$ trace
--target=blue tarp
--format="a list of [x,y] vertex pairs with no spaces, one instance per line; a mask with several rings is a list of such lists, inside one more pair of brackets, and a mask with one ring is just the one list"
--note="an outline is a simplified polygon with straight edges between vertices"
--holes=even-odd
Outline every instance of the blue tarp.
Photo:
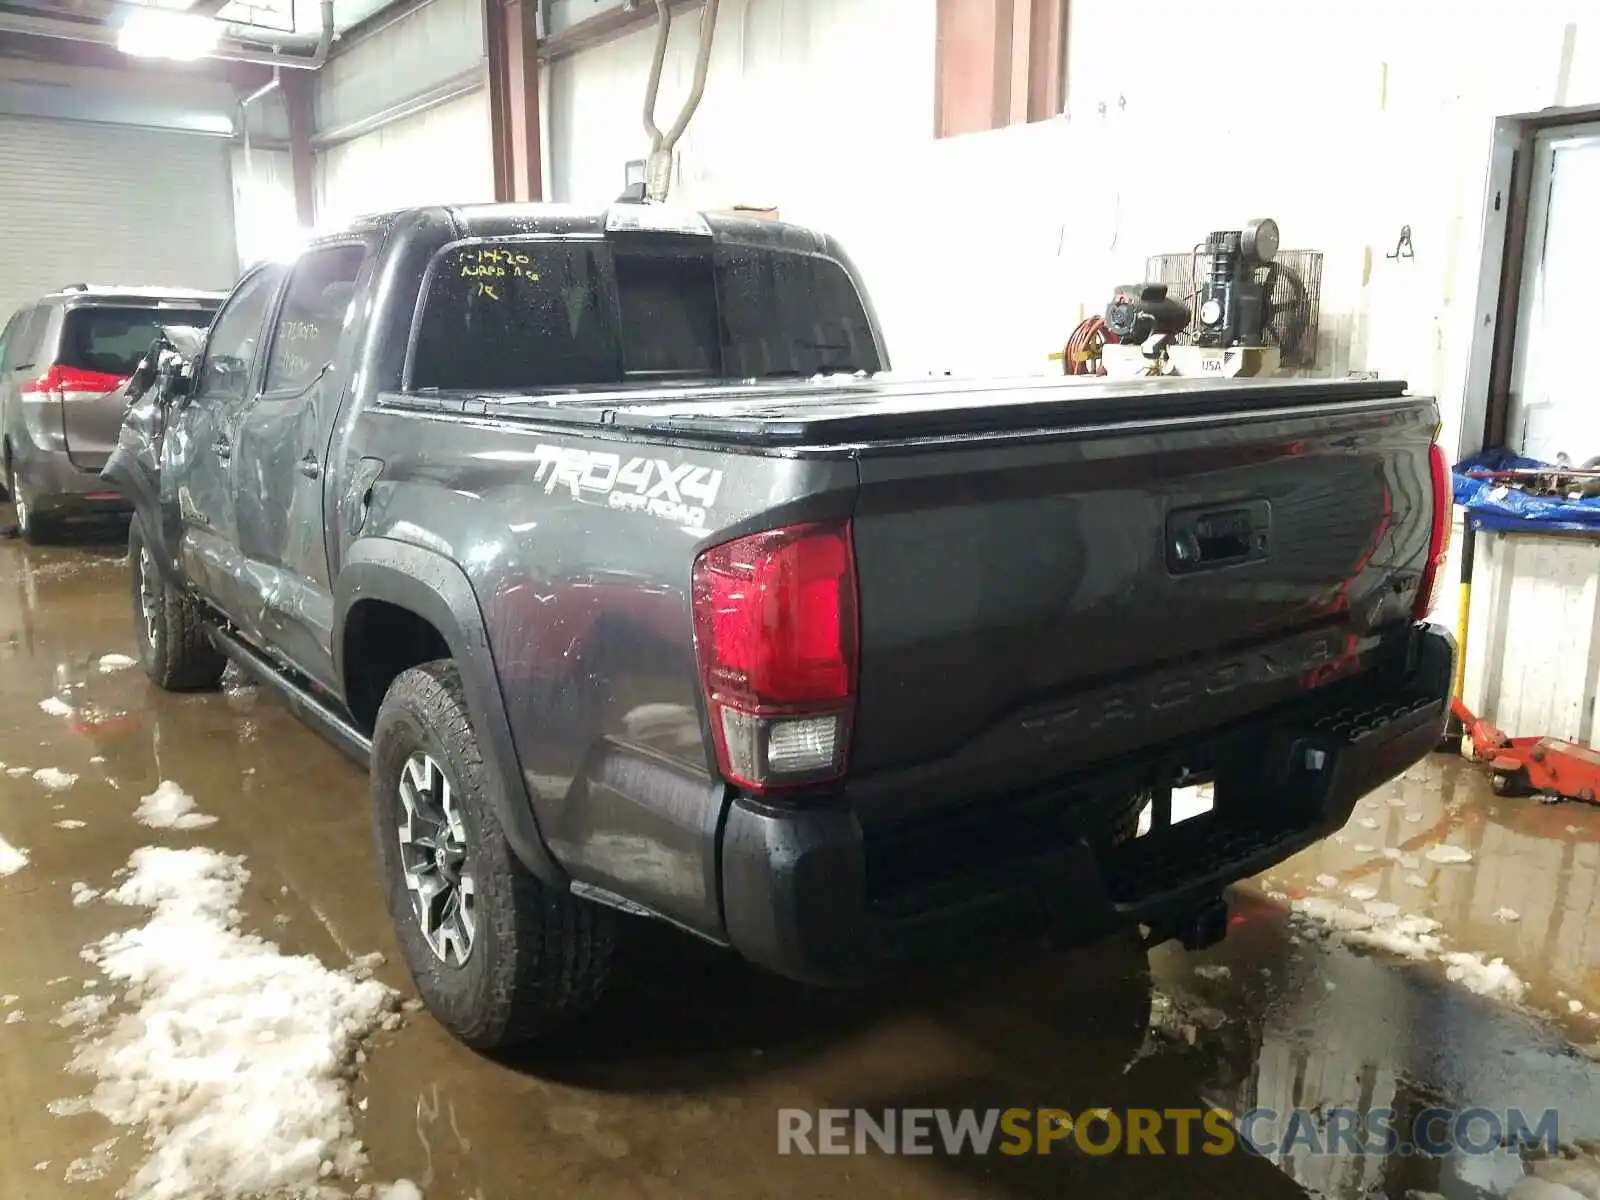
[[1483,452],[1456,465],[1453,470],[1454,501],[1465,509],[1474,529],[1493,531],[1552,532],[1556,531],[1577,532],[1600,535],[1600,498],[1571,500],[1560,497],[1534,496],[1505,486],[1498,480],[1470,478],[1466,472],[1474,469],[1495,471],[1531,468],[1548,468],[1550,464],[1516,456],[1505,450]]

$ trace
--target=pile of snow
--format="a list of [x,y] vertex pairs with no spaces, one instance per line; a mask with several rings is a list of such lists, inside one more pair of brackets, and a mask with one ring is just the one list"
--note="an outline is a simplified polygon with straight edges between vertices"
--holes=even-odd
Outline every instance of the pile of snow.
[[1486,962],[1481,955],[1459,952],[1441,954],[1440,958],[1447,966],[1447,979],[1462,984],[1477,994],[1514,1003],[1520,1002],[1527,986],[1502,959],[1496,958]]
[[29,860],[27,851],[14,846],[0,836],[0,876],[10,876],[27,865]]
[[100,894],[99,890],[93,888],[83,881],[74,881],[70,886],[70,893],[74,907],[84,907],[98,898]]
[[137,664],[137,660],[127,655],[118,653],[109,653],[100,657],[98,661],[98,670],[105,675],[132,667]]
[[173,781],[164,779],[153,793],[143,797],[134,814],[136,820],[152,828],[186,830],[198,829],[215,823],[218,818],[195,811],[196,800]]
[[45,767],[32,772],[34,780],[50,791],[57,792],[65,790],[73,786],[78,781],[78,775],[53,767]]
[[51,696],[39,702],[38,707],[48,715],[59,717],[71,716],[74,711],[73,707],[67,704],[55,696]]
[[1419,961],[1435,957],[1442,951],[1443,943],[1435,934],[1440,927],[1437,921],[1422,916],[1410,916],[1379,923],[1375,921],[1370,929],[1349,934],[1346,940],[1352,944]]
[[1510,1200],[1589,1200],[1600,1195],[1600,1154],[1568,1151],[1571,1156],[1535,1159],[1527,1166],[1531,1173],[1518,1182],[1510,1193]]
[[[241,858],[201,848],[145,848],[133,852],[123,883],[106,894],[114,902],[153,910],[147,924],[91,943],[83,955],[120,989],[126,1012],[95,1025],[76,1049],[68,1069],[95,1078],[88,1105],[118,1126],[141,1126],[148,1152],[121,1194],[129,1200],[176,1200],[193,1196],[226,1200],[259,1194],[311,1194],[336,1177],[348,1177],[362,1167],[366,1156],[354,1133],[345,1077],[356,1061],[359,1041],[395,1009],[397,996],[381,983],[327,968],[312,956],[284,956],[276,945],[238,930],[238,905],[248,874]],[[86,1016],[90,1006],[79,1000],[75,1015]]]
[[1402,914],[1398,905],[1369,899],[1359,912],[1329,898],[1310,897],[1295,901],[1291,911],[1339,935],[1346,944],[1370,949],[1415,961],[1437,960],[1445,965],[1447,978],[1482,996],[1519,1004],[1526,993],[1526,984],[1499,958],[1487,961],[1480,955],[1446,950],[1446,940],[1439,934],[1440,924],[1431,918]]
[[54,824],[56,828],[70,831],[85,828],[87,824],[81,820],[68,818],[56,821]]
[[1429,848],[1425,855],[1429,861],[1443,865],[1453,865],[1470,863],[1474,857],[1470,852],[1455,846],[1446,844],[1438,844]]

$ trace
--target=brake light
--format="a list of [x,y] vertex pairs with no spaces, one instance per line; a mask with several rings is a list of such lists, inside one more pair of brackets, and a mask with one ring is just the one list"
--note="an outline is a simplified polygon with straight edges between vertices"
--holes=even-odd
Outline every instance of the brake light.
[[704,551],[693,567],[692,596],[697,651],[719,769],[728,780],[759,793],[838,778],[845,772],[857,680],[857,596],[850,526],[841,523],[800,525],[751,535]]
[[22,385],[21,390],[26,393],[44,393],[57,400],[98,397],[119,388],[129,377],[77,368],[53,365],[43,375]]
[[1451,484],[1451,474],[1442,448],[1436,442],[1430,446],[1430,466],[1432,485],[1433,512],[1427,558],[1424,565],[1414,610],[1415,620],[1424,620],[1434,607],[1445,561],[1447,557],[1453,517],[1453,490]]

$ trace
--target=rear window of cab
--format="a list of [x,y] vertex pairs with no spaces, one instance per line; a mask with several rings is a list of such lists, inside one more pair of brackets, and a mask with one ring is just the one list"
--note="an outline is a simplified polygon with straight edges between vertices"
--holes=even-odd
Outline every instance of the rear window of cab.
[[709,242],[704,238],[654,238],[473,241],[447,246],[433,261],[415,328],[408,383],[412,389],[524,391],[658,380],[771,378],[880,368],[872,327],[853,282],[839,262],[823,256]]

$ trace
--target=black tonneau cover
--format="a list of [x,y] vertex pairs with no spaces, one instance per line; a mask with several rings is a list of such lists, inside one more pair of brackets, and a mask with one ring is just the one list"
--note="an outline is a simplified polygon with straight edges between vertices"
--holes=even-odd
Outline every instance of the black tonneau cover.
[[387,393],[379,397],[380,406],[466,413],[485,417],[590,427],[598,425],[650,435],[702,437],[753,445],[809,445],[1025,431],[1034,428],[1217,415],[1231,420],[1318,405],[1398,400],[1407,394],[1404,381],[1180,379],[1083,382],[1046,377],[974,380],[853,378],[663,388],[659,386],[520,395],[437,392]]

